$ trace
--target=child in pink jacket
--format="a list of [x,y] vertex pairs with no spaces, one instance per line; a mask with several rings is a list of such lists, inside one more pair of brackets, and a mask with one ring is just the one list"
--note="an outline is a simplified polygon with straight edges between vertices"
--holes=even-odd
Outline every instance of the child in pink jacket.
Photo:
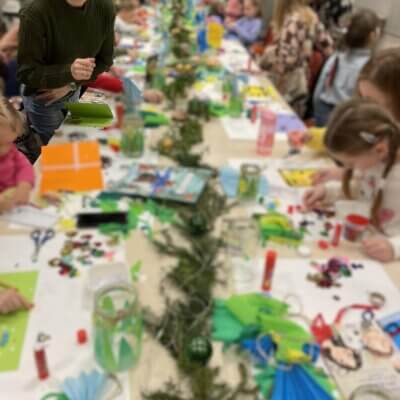
[[18,151],[14,143],[15,139],[22,133],[24,124],[20,115],[8,101],[5,97],[0,97],[0,213],[8,211],[14,207],[28,202],[34,185],[34,172],[32,166],[26,157]]

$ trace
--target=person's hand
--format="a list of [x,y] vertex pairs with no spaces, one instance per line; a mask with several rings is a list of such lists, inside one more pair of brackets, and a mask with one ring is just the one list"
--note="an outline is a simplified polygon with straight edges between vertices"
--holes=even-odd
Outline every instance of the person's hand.
[[158,104],[162,102],[164,98],[164,97],[163,93],[157,90],[146,90],[143,94],[143,98],[145,102]]
[[16,206],[15,200],[13,195],[2,195],[0,199],[0,213],[4,213],[9,211]]
[[29,201],[32,188],[31,184],[27,182],[21,182],[16,188],[16,190],[13,196],[15,204],[18,205],[27,204]]
[[44,101],[46,106],[50,105],[66,96],[67,94],[71,92],[71,87],[67,85],[59,88],[52,89],[42,90],[38,92],[39,94],[35,96],[35,99],[39,100]]
[[85,81],[90,79],[93,73],[94,69],[96,65],[95,60],[94,58],[89,58],[81,59],[83,58],[78,58],[72,63],[71,68],[71,73],[75,81]]
[[310,190],[305,193],[303,200],[303,206],[306,212],[307,211],[312,210],[319,207],[325,198],[326,194],[326,190],[324,186],[320,185],[321,186],[317,186]]
[[374,259],[381,262],[389,262],[394,261],[395,256],[393,246],[387,238],[381,237],[374,237],[363,240],[362,245],[363,250],[365,254]]
[[0,314],[6,314],[20,310],[29,310],[34,306],[26,299],[15,289],[6,289],[0,293]]
[[328,169],[322,169],[318,171],[313,175],[312,179],[312,183],[314,186],[334,180],[341,180],[343,176],[344,172],[344,169],[340,168],[330,168]]

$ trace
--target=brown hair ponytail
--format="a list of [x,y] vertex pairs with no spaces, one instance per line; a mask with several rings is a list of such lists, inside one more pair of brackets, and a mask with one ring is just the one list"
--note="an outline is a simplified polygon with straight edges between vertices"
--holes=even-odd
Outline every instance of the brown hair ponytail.
[[[398,152],[400,148],[400,127],[390,113],[376,103],[369,100],[356,99],[346,102],[341,105],[332,113],[324,141],[328,150],[334,154],[342,154],[358,156],[370,150],[383,140],[387,140],[389,151],[382,177],[382,183],[386,180],[397,160]],[[371,208],[371,223],[380,230],[379,214],[383,201],[383,188],[381,182]],[[343,190],[346,196],[350,198],[352,197],[350,186],[353,176],[353,170],[349,169],[345,173],[343,180]]]

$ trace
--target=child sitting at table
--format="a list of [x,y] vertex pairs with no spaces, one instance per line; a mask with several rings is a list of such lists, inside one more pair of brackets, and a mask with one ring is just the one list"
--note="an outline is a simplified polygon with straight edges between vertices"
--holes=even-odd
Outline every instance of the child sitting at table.
[[261,33],[263,24],[261,16],[261,9],[260,5],[259,0],[244,0],[243,7],[243,17],[236,21],[227,21],[225,25],[228,31],[238,37],[245,46],[250,46],[256,42],[259,38]]
[[382,262],[389,262],[400,258],[400,205],[399,201],[400,191],[400,126],[391,114],[383,107],[370,100],[362,99],[357,99],[343,103],[333,112],[324,140],[325,145],[334,160],[342,164],[345,169],[342,185],[338,182],[331,182],[325,185],[318,186],[307,192],[304,197],[304,205],[306,209],[313,209],[328,204],[333,204],[341,197],[365,201],[371,204],[370,219],[370,225],[374,230],[374,234],[363,241],[362,246],[365,253],[372,258]]
[[21,116],[5,97],[0,97],[0,213],[7,211],[18,205],[28,203],[31,191],[34,185],[34,174],[33,167],[25,156],[17,150],[14,142],[18,136],[22,134],[24,126],[23,120]]
[[269,77],[286,100],[299,115],[303,117],[310,92],[311,66],[310,62],[316,49],[324,57],[331,56],[333,48],[333,41],[316,14],[307,4],[305,0],[275,0],[273,16],[271,24],[273,41],[271,45],[267,46],[260,62],[260,66],[267,71]]
[[228,0],[226,4],[224,12],[225,16],[225,24],[229,25],[238,21],[243,15],[243,4],[242,0]]
[[[398,48],[390,48],[376,52],[363,68],[359,77],[356,91],[360,97],[370,99],[380,104],[389,110],[397,121],[400,123],[400,47]],[[322,169],[314,176],[314,183],[318,184],[333,180],[340,180],[343,172],[341,168],[331,168],[329,169]]]
[[116,6],[117,10],[117,14],[115,20],[115,31],[121,34],[136,34],[145,23],[145,19],[141,18],[138,12],[140,8],[140,2],[137,0],[119,0]]
[[370,58],[371,52],[377,41],[380,35],[380,21],[377,15],[372,11],[367,9],[363,9],[353,14],[350,21],[347,31],[343,39],[344,44],[344,48],[338,51],[329,58],[324,67],[319,78],[314,94],[313,100],[314,104],[314,114],[316,126],[321,127],[325,126],[331,113],[336,105],[351,98],[355,89],[360,71]]

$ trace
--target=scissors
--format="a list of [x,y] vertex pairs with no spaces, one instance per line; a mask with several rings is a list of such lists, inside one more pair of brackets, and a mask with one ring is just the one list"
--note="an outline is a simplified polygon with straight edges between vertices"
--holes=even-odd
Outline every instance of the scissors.
[[41,229],[36,229],[31,232],[31,238],[34,242],[35,248],[34,252],[32,256],[32,262],[37,262],[38,260],[39,253],[44,244],[50,240],[55,237],[55,232],[53,229],[39,230]]

